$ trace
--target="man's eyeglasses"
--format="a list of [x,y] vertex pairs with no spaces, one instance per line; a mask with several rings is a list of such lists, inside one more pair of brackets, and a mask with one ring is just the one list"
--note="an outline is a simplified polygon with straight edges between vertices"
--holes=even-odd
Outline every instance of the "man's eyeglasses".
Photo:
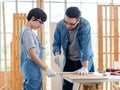
[[64,20],[64,24],[67,25],[71,26],[72,27],[76,25],[77,21],[74,23],[69,23]]
[[43,23],[40,19],[36,19],[40,24],[44,24],[44,21]]

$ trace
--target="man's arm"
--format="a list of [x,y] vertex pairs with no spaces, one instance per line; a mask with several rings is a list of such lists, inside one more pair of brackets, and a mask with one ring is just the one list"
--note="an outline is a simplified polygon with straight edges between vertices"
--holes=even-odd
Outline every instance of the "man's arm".
[[92,49],[91,44],[91,28],[89,23],[85,25],[81,28],[82,33],[81,34],[81,42],[80,40],[81,44],[81,50],[83,54],[81,58],[82,58],[82,62],[87,61],[89,61],[92,53],[91,54],[92,50],[91,52]]
[[82,62],[82,67],[88,68],[88,60],[86,60]]
[[60,53],[61,53],[61,36],[60,31],[61,27],[59,25],[59,23],[58,23],[55,30],[54,35],[53,46],[52,44],[53,48],[53,52],[54,56],[56,52],[56,55]]
[[82,61],[82,68],[78,70],[78,74],[86,74],[84,75],[88,74],[88,66],[89,68],[88,63],[90,59],[91,53],[91,28],[89,23],[85,24],[81,29],[81,42],[80,40],[81,44],[81,50],[83,54],[81,57]]

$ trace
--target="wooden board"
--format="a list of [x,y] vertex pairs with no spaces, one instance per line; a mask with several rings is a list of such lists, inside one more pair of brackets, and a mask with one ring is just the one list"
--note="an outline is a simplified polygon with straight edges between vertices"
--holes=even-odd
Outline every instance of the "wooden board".
[[69,73],[65,74],[62,76],[69,78],[69,79],[80,80],[95,80],[108,79],[108,78],[109,77],[96,75],[92,74],[84,75],[80,75],[73,73],[75,74],[69,74],[71,73],[67,74]]

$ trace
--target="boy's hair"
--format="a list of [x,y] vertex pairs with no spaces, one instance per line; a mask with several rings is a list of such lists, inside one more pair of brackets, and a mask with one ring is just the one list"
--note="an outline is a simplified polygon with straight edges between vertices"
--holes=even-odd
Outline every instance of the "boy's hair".
[[70,7],[66,10],[65,15],[66,15],[70,18],[79,18],[81,15],[81,11],[76,7]]
[[30,10],[27,16],[27,20],[29,21],[34,15],[35,19],[41,19],[42,22],[45,22],[47,18],[47,15],[46,14],[42,9],[38,8],[34,8]]

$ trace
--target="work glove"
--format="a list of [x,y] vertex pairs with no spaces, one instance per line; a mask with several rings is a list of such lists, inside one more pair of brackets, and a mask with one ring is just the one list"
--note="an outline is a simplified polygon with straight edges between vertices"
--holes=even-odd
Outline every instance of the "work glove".
[[60,67],[62,63],[63,60],[62,59],[61,55],[58,55],[54,56],[54,62]]
[[82,67],[82,68],[77,70],[78,74],[83,75],[87,75],[88,73],[88,69],[86,67]]
[[46,73],[48,77],[52,77],[56,75],[56,73],[53,69],[47,68],[46,71]]

